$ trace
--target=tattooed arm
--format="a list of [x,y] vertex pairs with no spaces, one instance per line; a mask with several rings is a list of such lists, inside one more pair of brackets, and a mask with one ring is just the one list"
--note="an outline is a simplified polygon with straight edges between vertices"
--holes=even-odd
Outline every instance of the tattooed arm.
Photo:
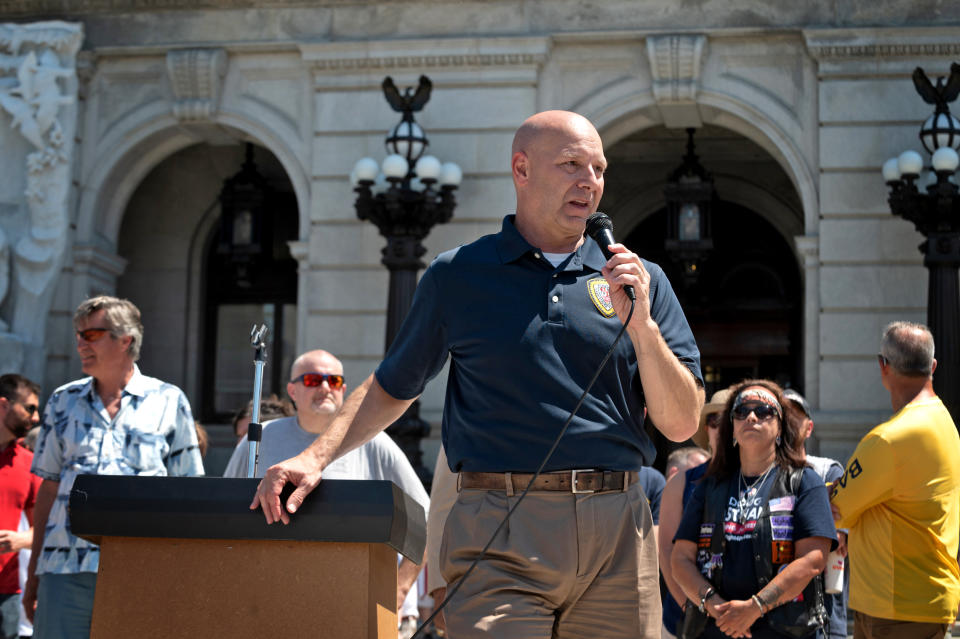
[[749,629],[758,618],[772,609],[797,597],[812,579],[824,570],[832,540],[824,537],[809,537],[795,542],[796,558],[781,571],[754,598],[726,602],[717,606],[718,615],[717,622],[718,629],[732,637],[749,637]]

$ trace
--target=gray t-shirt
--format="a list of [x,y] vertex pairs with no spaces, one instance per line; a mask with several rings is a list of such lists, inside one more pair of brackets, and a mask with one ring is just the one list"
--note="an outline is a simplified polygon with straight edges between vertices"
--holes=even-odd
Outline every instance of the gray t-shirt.
[[[329,479],[374,480],[388,480],[393,482],[409,495],[427,511],[429,507],[429,497],[411,465],[401,450],[386,433],[381,432],[369,442],[335,460],[324,469],[321,477]],[[275,464],[297,455],[308,447],[318,436],[300,428],[296,415],[271,421],[264,424],[256,477],[262,477],[266,469]],[[247,478],[248,442],[244,439],[237,444],[224,472],[224,477]]]

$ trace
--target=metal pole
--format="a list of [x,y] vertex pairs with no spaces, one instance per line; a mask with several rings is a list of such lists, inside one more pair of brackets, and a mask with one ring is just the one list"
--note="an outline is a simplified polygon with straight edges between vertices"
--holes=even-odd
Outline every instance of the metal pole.
[[257,477],[257,467],[262,436],[262,426],[259,422],[263,372],[266,361],[266,350],[265,337],[268,329],[265,324],[258,327],[254,325],[251,332],[250,342],[255,349],[255,355],[254,359],[255,371],[253,401],[251,419],[248,429],[248,461],[247,478]]
[[925,254],[925,265],[929,271],[928,302],[928,325],[935,340],[935,357],[937,365],[933,378],[934,389],[950,412],[956,425],[960,428],[960,278],[957,273],[960,266],[960,232],[932,232],[922,247]]

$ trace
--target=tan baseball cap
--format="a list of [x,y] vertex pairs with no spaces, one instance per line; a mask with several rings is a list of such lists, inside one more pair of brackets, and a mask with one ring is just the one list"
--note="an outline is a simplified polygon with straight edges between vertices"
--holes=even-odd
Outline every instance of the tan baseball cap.
[[721,412],[725,407],[732,393],[732,388],[727,388],[715,392],[711,397],[709,402],[704,405],[701,414],[698,429],[692,438],[695,443],[702,448],[709,450],[709,440],[706,427],[706,419],[708,415]]

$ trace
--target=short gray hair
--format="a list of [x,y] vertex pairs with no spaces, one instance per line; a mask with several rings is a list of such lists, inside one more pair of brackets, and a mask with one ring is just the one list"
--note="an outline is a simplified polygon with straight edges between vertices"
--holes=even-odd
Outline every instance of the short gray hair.
[[912,377],[929,377],[932,373],[934,357],[934,340],[929,328],[922,324],[903,321],[898,321],[888,324],[884,331],[881,342],[880,354],[896,372],[902,375]]
[[74,327],[79,329],[79,322],[98,311],[103,310],[107,325],[113,336],[118,337],[130,336],[132,339],[127,351],[134,361],[138,361],[143,338],[143,327],[139,310],[130,300],[103,295],[83,301],[77,308],[73,318]]
[[697,455],[701,455],[706,459],[710,459],[711,456],[709,452],[697,446],[687,446],[672,451],[668,456],[665,466],[665,470],[669,471],[672,466],[679,469],[682,467],[690,467],[692,458]]

